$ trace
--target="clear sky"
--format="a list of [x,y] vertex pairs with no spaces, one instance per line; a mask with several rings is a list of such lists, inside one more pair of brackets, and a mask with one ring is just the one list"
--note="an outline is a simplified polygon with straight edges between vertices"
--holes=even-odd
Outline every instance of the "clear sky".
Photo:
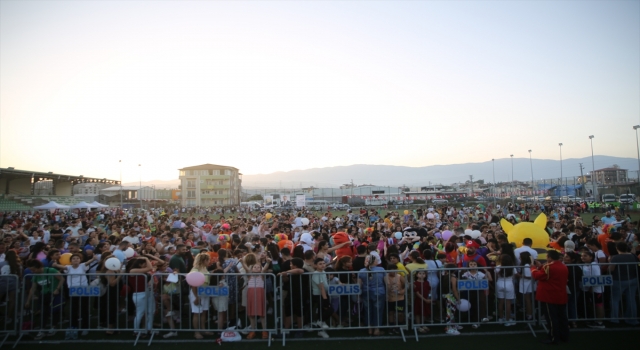
[[532,149],[534,158],[558,159],[560,141],[564,159],[590,155],[588,135],[593,134],[595,154],[636,157],[636,141],[632,126],[640,123],[640,6],[638,1],[353,1],[347,2],[305,1],[2,1],[0,5],[0,166],[118,179],[118,160],[123,160],[123,181],[138,181],[137,164],[142,163],[142,180],[177,179],[177,168],[205,163],[231,165],[248,174],[352,164],[377,164],[418,166],[486,161],[492,158],[528,157],[527,149]]

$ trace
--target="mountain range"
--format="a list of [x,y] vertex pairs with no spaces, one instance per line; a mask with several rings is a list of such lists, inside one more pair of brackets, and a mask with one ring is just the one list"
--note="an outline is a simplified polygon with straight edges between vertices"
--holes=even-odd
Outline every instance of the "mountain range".
[[[495,166],[495,182],[509,182],[513,179],[526,182],[531,180],[532,174],[536,180],[549,179],[557,180],[561,175],[560,160],[519,158],[503,158],[485,162],[417,167],[357,164],[348,166],[340,166],[289,171],[266,174],[243,175],[243,188],[296,188],[313,186],[318,187],[337,187],[352,182],[357,185],[370,184],[381,186],[427,186],[431,184],[448,184],[468,181],[471,174],[474,180],[493,182],[493,166]],[[615,165],[631,171],[630,177],[637,177],[638,159],[606,156],[594,156],[595,170]],[[569,177],[568,183],[572,183],[571,178],[581,176],[579,163],[582,163],[583,174],[587,175],[592,169],[592,157],[563,159],[562,164],[562,177]],[[154,185],[158,188],[177,188],[179,180],[165,181],[160,180],[143,182],[143,185]],[[137,186],[137,182],[126,185]]]

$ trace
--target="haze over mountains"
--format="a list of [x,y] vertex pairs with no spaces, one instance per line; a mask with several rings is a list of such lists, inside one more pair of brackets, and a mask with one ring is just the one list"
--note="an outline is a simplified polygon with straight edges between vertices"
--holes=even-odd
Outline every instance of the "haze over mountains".
[[[347,166],[341,166],[290,171],[267,174],[243,175],[243,188],[296,188],[312,186],[321,187],[336,187],[353,181],[356,185],[369,184],[384,186],[422,186],[432,184],[448,184],[467,181],[472,174],[475,180],[483,179],[487,182],[492,182],[492,160],[487,162],[443,165],[436,165],[421,167],[358,164]],[[558,179],[560,175],[560,160],[532,159],[533,175],[536,180],[547,179]],[[606,156],[594,156],[595,170],[616,165],[634,172],[633,177],[638,169],[638,160],[634,158],[625,158]],[[579,162],[584,167],[583,174],[588,174],[592,169],[591,157],[566,159],[562,160],[563,177],[575,177],[580,176]],[[531,166],[529,158],[513,158],[513,176],[515,180],[526,181],[531,181]],[[495,159],[495,182],[506,182],[511,181],[511,158]],[[143,182],[143,185],[155,184],[157,188],[177,188],[180,182],[176,179],[167,181],[162,180]],[[129,183],[124,185],[138,186],[138,183]]]

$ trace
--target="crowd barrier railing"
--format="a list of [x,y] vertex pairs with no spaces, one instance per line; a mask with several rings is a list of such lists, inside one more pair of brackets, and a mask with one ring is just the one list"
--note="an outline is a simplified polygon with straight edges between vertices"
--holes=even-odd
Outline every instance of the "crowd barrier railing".
[[156,305],[156,323],[153,327],[154,333],[159,333],[166,339],[176,336],[180,332],[193,332],[197,340],[213,336],[212,332],[223,332],[231,327],[247,337],[253,332],[256,339],[266,339],[270,346],[272,334],[278,331],[276,299],[276,276],[271,273],[216,273],[206,274],[207,282],[199,287],[188,286],[184,274],[157,273],[153,275],[154,283],[153,295]]
[[39,340],[45,337],[54,336],[58,332],[65,331],[65,340],[72,340],[96,331],[106,332],[133,331],[135,336],[134,346],[141,337],[146,337],[150,331],[154,304],[150,292],[151,276],[144,274],[127,274],[123,273],[103,274],[91,273],[76,275],[42,273],[25,275],[21,288],[21,328],[19,336],[14,345],[14,348],[25,335],[36,333],[34,339]]
[[[568,264],[569,273],[567,313],[567,317],[571,327],[578,327],[585,324],[592,328],[605,328],[604,321],[616,324],[622,321],[634,326],[640,323],[638,319],[640,302],[639,262],[630,263],[602,263],[580,264]],[[547,330],[546,323],[543,313],[544,310],[540,309],[540,315],[541,325]]]
[[413,330],[417,342],[419,333],[431,332],[429,327],[444,327],[448,333],[455,333],[465,325],[476,329],[485,324],[500,324],[507,327],[525,323],[536,337],[533,327],[536,323],[535,300],[535,283],[527,272],[525,267],[517,266],[490,268],[480,266],[474,269],[469,267],[432,270],[412,270],[411,281],[414,290],[411,294]]
[[[403,271],[376,269],[365,271],[295,273],[301,270],[285,272],[277,276],[271,273],[242,274],[234,273],[207,273],[208,283],[197,288],[188,286],[185,274],[130,274],[117,272],[76,275],[44,273],[25,275],[21,281],[17,275],[0,275],[0,312],[5,320],[0,329],[2,344],[12,335],[18,336],[14,347],[28,334],[38,340],[64,331],[65,340],[79,339],[84,333],[131,331],[136,336],[134,346],[142,338],[170,338],[179,333],[190,332],[207,338],[209,332],[222,332],[232,326],[246,337],[252,331],[257,339],[265,337],[269,345],[274,334],[280,333],[285,346],[287,337],[296,338],[304,332],[318,332],[319,336],[326,337],[333,331],[377,329],[399,334],[406,341],[405,332],[412,328],[417,341],[424,327],[440,327],[457,330],[461,326],[476,328],[486,324],[515,325],[527,325],[534,335],[533,327],[537,322],[546,329],[543,310],[535,300],[536,282],[527,278],[527,267],[514,266],[494,268],[461,268],[430,270],[416,270],[403,277]],[[639,263],[569,264],[569,301],[566,309],[569,321],[599,329],[599,322],[638,324],[639,290]],[[458,305],[458,299],[467,300]]]
[[280,274],[279,286],[282,292],[280,307],[280,328],[282,332],[282,344],[285,345],[287,335],[297,338],[302,336],[303,332],[318,332],[318,336],[327,337],[327,331],[360,330],[368,329],[372,333],[378,332],[382,329],[399,333],[406,343],[404,331],[408,330],[408,291],[410,287],[408,278],[402,271],[375,269],[370,271],[324,272],[288,273]]
[[2,300],[2,304],[0,304],[0,313],[3,317],[2,321],[0,321],[0,335],[2,339],[0,343],[0,348],[5,343],[9,336],[14,336],[18,334],[18,321],[20,317],[19,310],[19,299],[18,301],[20,286],[19,276],[10,274],[8,275],[0,275],[0,300]]

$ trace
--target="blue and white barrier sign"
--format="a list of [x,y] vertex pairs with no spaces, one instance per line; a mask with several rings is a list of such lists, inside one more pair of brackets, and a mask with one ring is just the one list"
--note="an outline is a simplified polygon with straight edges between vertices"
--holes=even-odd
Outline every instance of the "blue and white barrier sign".
[[73,297],[94,296],[100,296],[100,287],[98,286],[78,286],[76,287],[70,287],[69,290],[69,296]]
[[360,285],[356,284],[348,284],[346,285],[329,285],[329,289],[328,294],[332,296],[351,295],[360,295],[361,293],[361,289]]
[[227,287],[209,286],[202,286],[197,288],[197,292],[198,296],[214,297],[218,297],[229,296],[229,288]]
[[483,280],[458,280],[457,285],[459,291],[480,290],[488,290],[489,288],[489,281],[485,279],[481,279]]
[[582,283],[584,287],[592,287],[605,286],[609,286],[613,285],[613,281],[612,276],[608,275],[605,275],[601,276],[583,276],[582,279]]

